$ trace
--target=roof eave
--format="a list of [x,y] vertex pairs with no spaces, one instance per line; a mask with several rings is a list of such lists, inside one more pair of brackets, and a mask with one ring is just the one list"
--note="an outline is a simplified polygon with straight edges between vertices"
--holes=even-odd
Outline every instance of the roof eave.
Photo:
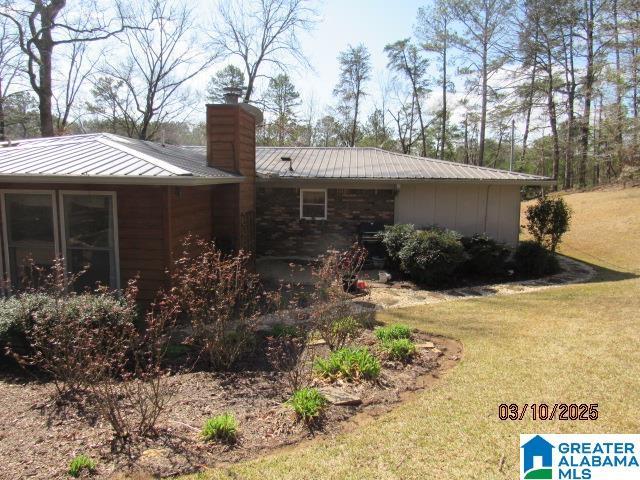
[[325,183],[329,184],[342,183],[391,183],[395,184],[412,183],[449,183],[472,184],[497,185],[543,186],[555,184],[556,180],[550,178],[538,179],[494,179],[442,178],[367,178],[357,177],[353,178],[339,177],[334,178],[306,177],[289,177],[271,176],[262,174],[257,177],[258,183],[294,183],[298,182],[303,183]]
[[211,177],[189,176],[112,176],[86,175],[48,175],[30,174],[16,175],[8,174],[0,175],[0,183],[28,183],[35,184],[39,183],[48,184],[86,184],[119,185],[178,186],[195,186],[240,183],[246,178],[239,176],[233,177]]

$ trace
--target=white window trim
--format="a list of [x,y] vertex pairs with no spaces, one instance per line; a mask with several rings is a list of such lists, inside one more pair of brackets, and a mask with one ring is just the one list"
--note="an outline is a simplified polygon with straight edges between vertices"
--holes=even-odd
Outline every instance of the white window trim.
[[[327,208],[328,200],[328,189],[300,189],[299,197],[300,207],[300,219],[311,220],[327,220],[327,214],[328,206]],[[307,217],[303,216],[303,192],[324,192],[324,217]],[[314,205],[321,205],[319,204],[311,204]]]
[[2,215],[2,234],[4,257],[7,269],[5,271],[5,263],[0,258],[0,264],[1,270],[6,279],[7,283],[4,294],[10,292],[12,283],[10,268],[10,259],[9,254],[7,222],[5,194],[50,194],[52,202],[51,202],[53,213],[54,253],[57,258],[60,254],[59,233],[58,225],[57,204],[55,190],[22,189],[2,189],[0,192],[0,207]]
[[112,200],[112,211],[113,233],[114,237],[113,242],[114,253],[115,275],[116,284],[108,286],[113,289],[121,289],[120,272],[119,245],[117,197],[116,191],[94,191],[58,190],[59,203],[61,250],[63,254],[65,270],[67,269],[66,246],[66,236],[63,195],[106,196],[110,196]]

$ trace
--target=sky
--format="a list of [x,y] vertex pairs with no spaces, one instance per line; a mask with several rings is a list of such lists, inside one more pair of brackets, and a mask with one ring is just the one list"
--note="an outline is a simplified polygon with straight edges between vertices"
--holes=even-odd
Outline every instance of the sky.
[[[420,1],[410,0],[329,0],[321,1],[317,0],[315,6],[319,20],[314,30],[301,36],[302,48],[311,65],[312,69],[295,68],[287,72],[301,95],[304,102],[309,102],[311,98],[321,114],[327,107],[336,103],[332,91],[338,80],[339,71],[338,54],[349,45],[365,44],[371,55],[372,71],[371,80],[366,87],[370,95],[365,100],[364,111],[368,113],[373,107],[373,102],[380,97],[379,85],[384,76],[390,76],[387,67],[387,58],[383,51],[385,45],[412,36],[418,8],[430,4],[431,0]],[[225,65],[227,61],[215,65],[210,69],[214,72]],[[199,82],[207,82],[204,77]]]

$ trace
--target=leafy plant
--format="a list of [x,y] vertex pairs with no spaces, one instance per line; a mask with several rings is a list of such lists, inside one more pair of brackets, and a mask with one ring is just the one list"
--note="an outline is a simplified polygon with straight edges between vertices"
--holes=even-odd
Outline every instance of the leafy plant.
[[271,336],[276,337],[297,337],[300,333],[299,328],[293,325],[285,324],[279,323],[281,324],[276,324],[272,326],[271,331]]
[[486,277],[500,276],[505,274],[507,270],[507,261],[511,251],[503,244],[498,242],[483,234],[478,234],[470,237],[462,237],[461,241],[468,257],[462,266],[464,272]]
[[296,390],[286,404],[293,409],[299,419],[303,420],[307,424],[311,423],[319,417],[327,403],[326,398],[315,388],[303,388]]
[[414,235],[410,236],[399,253],[402,269],[411,276],[414,281],[429,285],[438,285],[445,284],[451,281],[457,269],[467,258],[459,236],[455,231],[435,229],[419,231]]
[[375,334],[376,338],[382,342],[386,342],[391,340],[402,339],[411,339],[412,335],[411,330],[408,326],[401,324],[395,324],[382,327],[375,330]]
[[89,457],[82,454],[77,456],[70,462],[68,472],[69,475],[76,478],[80,476],[84,470],[90,473],[94,472],[96,468],[97,463]]
[[208,419],[204,422],[202,429],[201,434],[205,441],[209,441],[216,440],[226,442],[234,442],[237,438],[237,423],[235,417],[229,413],[225,413]]
[[533,277],[552,274],[558,272],[560,268],[556,255],[537,243],[532,241],[521,241],[516,249],[514,257],[515,267],[518,274],[528,277],[531,276]]
[[371,380],[376,379],[379,375],[381,367],[379,360],[364,347],[360,348],[351,348],[347,347],[331,352],[327,358],[322,358],[316,359],[314,366],[315,371],[321,376],[333,380],[339,378],[343,378],[349,380]]
[[415,355],[416,351],[416,347],[414,343],[407,338],[399,338],[386,341],[382,343],[382,347],[387,353],[391,360],[406,361]]
[[397,224],[393,225],[386,225],[383,232],[379,234],[380,239],[386,250],[388,262],[393,269],[400,269],[401,263],[400,252],[409,239],[410,238],[415,235],[416,231],[414,225],[408,224]]
[[563,198],[554,198],[542,197],[534,204],[529,206],[526,211],[527,229],[537,243],[555,252],[557,246],[561,241],[562,237],[569,229],[572,212],[570,208]]

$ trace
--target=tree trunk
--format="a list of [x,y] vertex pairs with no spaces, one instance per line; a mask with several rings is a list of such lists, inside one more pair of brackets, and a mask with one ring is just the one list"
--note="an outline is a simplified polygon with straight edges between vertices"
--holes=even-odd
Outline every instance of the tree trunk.
[[565,46],[565,73],[567,88],[567,136],[565,150],[565,171],[563,189],[570,189],[573,185],[573,154],[574,156],[573,146],[575,122],[575,95],[577,86],[575,79],[575,70],[573,44],[573,27],[569,28],[569,44]]
[[5,98],[3,94],[2,83],[2,78],[0,78],[0,141],[5,141],[6,139],[5,123],[4,106],[4,102]]
[[441,133],[439,158],[443,161],[445,157],[446,139],[447,113],[447,37],[447,28],[446,17],[444,26],[445,32],[443,47],[443,66],[442,89],[442,100],[443,104],[442,111],[442,118]]
[[357,128],[357,122],[359,106],[359,92],[357,92],[355,97],[354,114],[353,124],[352,125],[349,146],[351,147],[355,147]]
[[581,137],[582,149],[578,171],[578,182],[580,187],[586,187],[586,182],[590,128],[591,105],[593,92],[594,74],[594,50],[593,46],[594,42],[593,34],[594,20],[593,0],[585,0],[586,28],[587,66],[584,90],[584,107],[581,127],[582,139]]
[[469,164],[470,160],[469,150],[468,131],[468,114],[465,114],[464,127],[464,140],[465,160],[465,164]]
[[557,181],[552,187],[552,191],[557,190],[557,183],[559,168],[560,149],[557,126],[556,107],[554,96],[553,67],[551,49],[547,41],[547,74],[548,78],[547,91],[548,112],[553,142],[552,176]]
[[618,15],[618,0],[613,0],[612,4],[613,16],[614,42],[616,73],[616,123],[615,127],[616,155],[616,159],[619,163],[622,159],[623,139],[623,126],[624,120],[622,107],[623,99],[623,74],[621,64],[621,58],[619,34]]
[[479,141],[478,160],[477,165],[482,166],[484,162],[485,138],[486,127],[487,107],[488,85],[488,54],[487,49],[488,47],[486,41],[483,46],[482,71],[482,88],[480,130],[479,134],[480,136]]
[[530,126],[530,122],[533,104],[533,100],[537,70],[537,55],[532,68],[531,77],[526,107],[525,124],[522,147],[521,158],[521,163],[524,164],[527,149],[527,145]]

